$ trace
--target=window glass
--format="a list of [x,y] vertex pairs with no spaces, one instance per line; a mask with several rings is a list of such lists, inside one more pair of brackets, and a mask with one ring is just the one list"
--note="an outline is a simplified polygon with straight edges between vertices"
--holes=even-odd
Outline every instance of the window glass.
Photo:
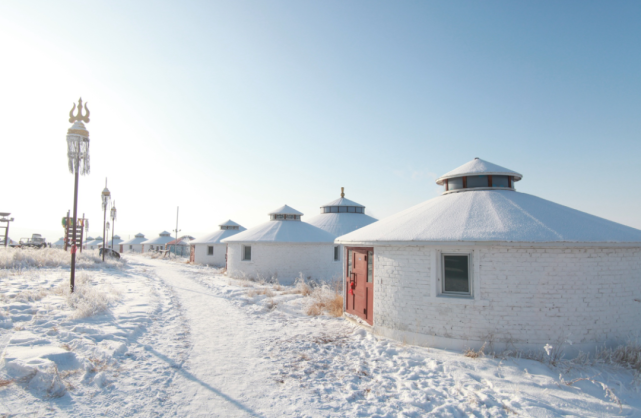
[[340,252],[339,250],[339,246],[335,246],[334,249],[334,260],[337,261],[339,260],[339,256]]
[[129,245],[129,248],[130,250],[133,249],[133,245]]
[[356,207],[355,210],[356,208],[356,213],[363,213],[363,208],[361,207]]
[[251,259],[251,246],[243,246],[243,260],[250,261]]
[[489,187],[489,181],[488,176],[484,175],[480,175],[482,176],[467,176],[467,188],[488,187]]
[[447,293],[470,294],[469,265],[469,257],[466,255],[443,255],[443,293]]
[[340,206],[339,208],[339,212],[342,213],[346,213],[347,211],[347,207],[343,206]]
[[448,191],[462,189],[463,187],[463,179],[464,178],[461,177],[457,178],[452,178],[448,179]]
[[212,256],[213,254],[214,256],[214,247],[212,246],[208,246],[208,255]]
[[367,256],[367,283],[371,283],[373,279],[373,253],[372,251],[368,251]]
[[348,212],[350,213],[354,213],[355,211],[355,207],[350,207],[352,206],[348,207]]
[[353,250],[348,250],[348,279],[351,274],[352,270],[353,252]]
[[492,183],[493,187],[509,187],[508,177],[506,176],[492,176]]
[[334,213],[338,213],[338,207],[336,206],[332,206],[331,208],[331,212]]

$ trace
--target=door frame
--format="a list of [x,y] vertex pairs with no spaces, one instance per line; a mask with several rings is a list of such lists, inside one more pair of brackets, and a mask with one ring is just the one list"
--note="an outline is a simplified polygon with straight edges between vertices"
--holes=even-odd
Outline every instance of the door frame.
[[[345,262],[344,267],[344,278],[343,282],[344,290],[344,312],[347,313],[347,299],[349,295],[348,292],[349,290],[347,285],[348,279],[349,257],[349,250],[357,250],[367,252],[372,251],[372,258],[374,255],[374,247],[349,246],[345,246],[344,258]],[[374,299],[372,295],[372,305],[373,306],[369,307],[369,301],[367,301],[368,317],[370,308],[372,313],[371,320],[364,319],[368,324],[373,326],[373,316],[374,308],[373,303]],[[371,285],[373,291],[374,289],[374,279],[375,271],[376,267],[372,259],[372,280]],[[368,293],[365,294],[366,300],[368,299]]]

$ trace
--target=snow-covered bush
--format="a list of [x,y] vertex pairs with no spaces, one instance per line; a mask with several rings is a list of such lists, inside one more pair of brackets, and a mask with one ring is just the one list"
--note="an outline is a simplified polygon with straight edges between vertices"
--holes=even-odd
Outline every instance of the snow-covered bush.
[[76,275],[75,282],[74,292],[70,293],[70,286],[66,283],[62,284],[56,289],[56,293],[64,296],[69,306],[73,308],[74,312],[69,317],[75,319],[85,318],[108,311],[110,305],[121,297],[120,293],[113,287],[109,284],[105,284],[93,285],[90,277],[87,273],[81,272]]
[[[71,260],[70,253],[61,249],[53,248],[34,249],[28,248],[23,249],[15,248],[2,248],[0,251],[0,269],[10,269],[15,270],[31,268],[52,267],[69,267]],[[104,264],[96,251],[86,251],[82,253],[78,252],[76,258],[76,268],[81,269],[85,269],[98,268],[104,266],[119,268],[123,266],[125,262],[123,259],[118,260],[107,257]]]

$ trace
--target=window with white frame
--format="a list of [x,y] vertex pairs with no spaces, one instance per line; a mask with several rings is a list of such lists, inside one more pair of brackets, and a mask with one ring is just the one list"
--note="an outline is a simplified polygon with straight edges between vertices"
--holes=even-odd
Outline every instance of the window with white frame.
[[471,296],[472,282],[471,277],[470,258],[470,254],[442,254],[441,265],[442,263],[442,294],[450,295]]
[[340,246],[334,246],[334,261],[339,261],[340,259]]
[[214,255],[214,247],[212,246],[208,246],[207,255],[212,256]]
[[251,247],[252,246],[244,245],[242,247],[242,260],[245,261],[251,261]]

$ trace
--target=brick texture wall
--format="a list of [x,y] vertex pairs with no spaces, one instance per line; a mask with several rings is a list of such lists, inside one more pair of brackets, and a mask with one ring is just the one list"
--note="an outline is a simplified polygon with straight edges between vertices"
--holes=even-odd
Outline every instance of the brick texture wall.
[[[626,339],[633,335],[641,335],[641,248],[508,248],[504,247],[446,248],[404,246],[400,247],[375,247],[374,270],[375,291],[374,310],[374,326],[382,328],[451,339],[481,341],[512,342],[516,344],[543,344],[569,340],[574,344],[582,344]],[[472,299],[453,298],[441,295],[441,252],[472,254],[471,267],[474,294]]]
[[334,261],[334,244],[305,244],[251,243],[252,261],[245,261],[241,260],[241,244],[230,242],[228,252],[228,274],[232,277],[250,277],[267,279],[276,276],[281,284],[292,284],[301,272],[305,278],[310,277],[315,280],[328,282],[341,277],[342,271],[342,261]]
[[[225,265],[225,260],[226,244],[194,244],[195,250],[195,263],[211,265],[211,266],[224,267]],[[214,255],[212,256],[208,255],[208,247],[213,245],[214,249]]]

